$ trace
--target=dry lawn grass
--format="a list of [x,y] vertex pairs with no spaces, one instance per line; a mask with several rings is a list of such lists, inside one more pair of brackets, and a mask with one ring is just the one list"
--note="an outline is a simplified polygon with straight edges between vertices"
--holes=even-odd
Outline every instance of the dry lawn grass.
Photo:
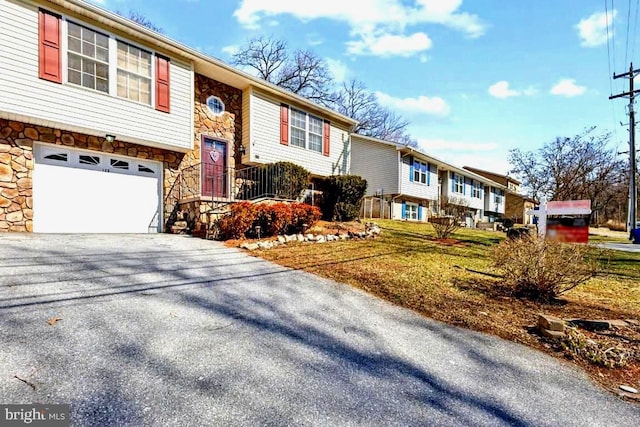
[[[431,225],[392,221],[378,221],[384,232],[374,240],[342,241],[319,244],[294,243],[261,252],[260,256],[285,266],[306,271],[360,288],[394,303],[414,310],[428,317],[451,324],[489,333],[546,351],[559,357],[567,356],[533,331],[538,313],[542,312],[564,318],[619,319],[640,319],[640,254],[613,252],[602,260],[603,270],[597,277],[567,293],[562,302],[549,304],[533,302],[512,297],[500,285],[499,272],[491,268],[490,249],[504,238],[504,233],[459,229],[450,241],[437,241]],[[598,367],[581,360],[573,360],[588,372],[592,378],[613,391],[622,383],[640,387],[640,363],[637,359],[624,368],[613,369]],[[640,347],[640,327],[610,334],[626,345]],[[355,230],[362,225],[356,223],[340,225],[321,223],[313,231],[325,228],[333,232],[346,229]],[[597,339],[597,334],[588,333],[590,337]]]

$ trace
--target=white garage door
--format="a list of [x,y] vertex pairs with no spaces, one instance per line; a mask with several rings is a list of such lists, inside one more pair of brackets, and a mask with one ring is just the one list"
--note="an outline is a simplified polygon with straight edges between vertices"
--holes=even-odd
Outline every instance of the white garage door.
[[36,144],[35,148],[35,164],[33,174],[33,190],[34,232],[49,233],[141,233],[158,232],[162,220],[160,211],[161,201],[162,168],[161,163],[90,151],[83,151],[57,146]]

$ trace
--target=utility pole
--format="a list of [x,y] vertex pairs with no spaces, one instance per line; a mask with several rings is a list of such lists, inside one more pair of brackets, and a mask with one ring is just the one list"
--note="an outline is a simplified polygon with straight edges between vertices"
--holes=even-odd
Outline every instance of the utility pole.
[[637,205],[636,198],[637,194],[636,177],[637,165],[636,167],[635,128],[634,97],[640,90],[634,90],[634,78],[640,73],[640,69],[633,70],[633,64],[630,63],[629,71],[625,73],[613,75],[613,79],[624,78],[629,78],[629,91],[608,97],[610,100],[615,98],[624,97],[629,97],[629,139],[630,151],[629,149],[630,161],[629,210],[628,221],[630,236],[633,230],[636,226],[637,216]]

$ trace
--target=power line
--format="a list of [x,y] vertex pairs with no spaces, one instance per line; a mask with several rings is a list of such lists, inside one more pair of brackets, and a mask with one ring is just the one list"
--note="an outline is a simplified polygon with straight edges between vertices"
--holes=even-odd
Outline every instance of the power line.
[[628,59],[629,41],[630,22],[631,10],[631,1],[633,0],[628,0],[627,21],[626,31],[625,52],[625,56],[624,63],[626,64]]
[[608,64],[609,79],[610,85],[610,95],[614,94],[613,93],[613,82],[611,68],[611,59],[610,46],[609,23],[607,1],[608,0],[604,0],[605,8],[605,14],[606,32]]
[[636,38],[638,19],[638,11],[640,4],[640,0],[636,0],[636,5],[634,23],[633,43],[632,46],[632,59],[634,58],[635,52]]

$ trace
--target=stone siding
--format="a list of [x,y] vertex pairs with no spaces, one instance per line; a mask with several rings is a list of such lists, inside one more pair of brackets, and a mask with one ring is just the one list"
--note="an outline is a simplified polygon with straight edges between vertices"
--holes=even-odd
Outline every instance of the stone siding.
[[[194,149],[185,155],[181,168],[196,167],[200,166],[201,143],[203,135],[222,140],[227,142],[229,151],[228,166],[231,170],[240,164],[241,154],[239,148],[242,143],[242,91],[202,75],[195,74],[194,99]],[[179,207],[183,220],[187,222],[189,229],[196,230],[203,228],[207,220],[206,213],[216,204],[211,202],[209,198],[198,197],[196,201],[181,202]],[[206,104],[208,96],[217,96],[225,105],[225,112],[218,116],[211,113]],[[198,189],[200,185],[199,178],[201,170],[198,174],[185,173],[184,177],[188,180],[188,188],[200,196]]]
[[[34,167],[33,152],[33,142],[41,142],[71,147],[159,161],[163,163],[164,195],[169,194],[174,186],[184,154],[161,149],[123,142],[116,140],[112,144],[103,138],[56,129],[0,119],[0,231],[30,232],[33,228],[32,172]],[[176,206],[165,198],[164,217],[167,222],[170,218]]]
[[[200,162],[201,139],[203,135],[227,141],[229,153],[228,166],[232,169],[239,164],[241,155],[239,148],[242,142],[242,91],[196,73],[194,92],[194,149],[185,154],[116,140],[112,144],[103,138],[53,128],[0,119],[0,231],[29,232],[33,230],[33,202],[32,174],[34,165],[33,152],[33,142],[40,142],[159,161],[163,163],[164,231],[170,231],[176,221],[187,221],[191,230],[203,228],[206,218],[206,213],[217,204],[208,199],[202,200],[200,193]],[[225,105],[225,112],[219,116],[212,114],[206,106],[207,97],[214,95],[220,98]]]

